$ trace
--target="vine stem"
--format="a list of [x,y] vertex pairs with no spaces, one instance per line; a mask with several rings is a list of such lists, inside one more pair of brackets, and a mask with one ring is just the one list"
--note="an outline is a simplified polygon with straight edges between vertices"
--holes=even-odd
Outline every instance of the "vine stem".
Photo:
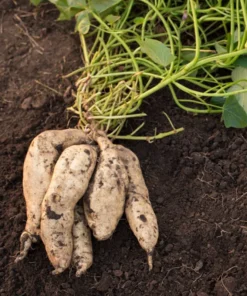
[[[141,94],[140,93],[139,99],[141,100],[149,96],[155,92],[159,90],[178,79],[184,76],[185,75],[189,74],[187,69],[185,67],[177,73],[165,79],[158,84],[154,87]],[[211,57],[203,58],[198,61],[196,65],[196,67],[201,67],[211,62],[214,62],[218,60],[223,60],[227,58],[236,56],[237,55],[239,56],[247,53],[247,49],[243,49],[235,52],[218,55],[217,55]]]
[[128,135],[124,136],[120,135],[117,136],[113,135],[109,135],[110,138],[118,139],[131,140],[144,140],[150,142],[151,142],[155,140],[161,139],[168,136],[174,135],[183,131],[184,131],[184,128],[180,128],[167,132],[160,133],[156,135],[152,136],[134,136]]
[[[176,104],[185,111],[195,113],[222,113],[223,108],[210,103],[207,98],[214,97],[227,96],[244,92],[245,90],[226,93],[227,89],[231,86],[232,82],[222,81],[223,77],[216,77],[215,70],[225,68],[230,71],[233,63],[239,56],[247,53],[246,45],[247,31],[242,29],[247,23],[246,0],[228,0],[226,7],[221,7],[221,1],[214,5],[212,0],[206,0],[206,5],[197,0],[186,0],[184,5],[178,7],[178,1],[150,0],[131,0],[123,4],[123,8],[118,21],[110,24],[94,11],[89,12],[92,18],[91,25],[91,32],[87,35],[80,35],[82,49],[84,54],[85,66],[73,72],[67,76],[79,73],[84,77],[91,76],[92,82],[86,89],[78,88],[76,103],[71,110],[80,116],[81,124],[85,125],[88,121],[94,123],[110,132],[109,137],[134,140],[155,140],[183,130],[172,127],[173,131],[148,137],[136,136],[132,134],[125,136],[118,135],[125,124],[126,119],[144,116],[144,114],[137,111],[145,98],[165,87],[169,87]],[[157,39],[164,43],[176,58],[165,68],[142,51],[137,41],[144,38]],[[215,42],[231,51],[224,54],[214,51]],[[136,2],[138,10],[141,6],[143,23],[135,23],[136,13]],[[182,99],[178,97],[175,88],[193,97]],[[86,41],[87,37],[94,38],[93,46],[88,50]],[[182,84],[183,79],[197,87],[193,89]],[[189,36],[190,44],[183,45],[183,35]],[[223,33],[212,41],[212,34],[220,32],[223,27]],[[192,59],[185,59],[185,51],[191,51]],[[81,113],[86,101],[89,113]],[[232,41],[236,30],[239,38],[236,43]],[[230,28],[230,39],[226,38],[228,28]],[[160,25],[164,31],[156,31]],[[208,53],[211,55],[203,57],[202,53]],[[198,7],[199,3],[202,8]]]

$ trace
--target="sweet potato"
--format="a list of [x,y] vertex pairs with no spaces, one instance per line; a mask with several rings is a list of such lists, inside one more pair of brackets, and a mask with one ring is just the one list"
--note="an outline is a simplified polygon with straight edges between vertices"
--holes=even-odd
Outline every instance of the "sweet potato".
[[93,262],[93,253],[91,237],[91,232],[87,224],[83,210],[82,206],[77,205],[75,208],[75,213],[73,229],[73,248],[72,263],[76,268],[76,276],[79,277],[87,271],[91,266]]
[[65,130],[51,130],[43,132],[34,138],[29,148],[25,159],[23,171],[23,188],[26,205],[27,219],[25,229],[20,238],[20,243],[21,243],[19,256],[16,258],[16,262],[23,259],[27,254],[28,251],[31,246],[32,242],[36,242],[39,235],[40,229],[41,205],[42,201],[50,183],[54,166],[62,150],[72,145],[78,144],[89,143],[91,142],[85,134],[81,130],[71,129],[67,129]]
[[58,160],[54,168],[54,172],[48,189],[42,202],[41,223],[41,230],[40,232],[41,238],[44,244],[50,261],[55,269],[52,273],[57,274],[65,270],[70,264],[72,256],[73,244],[72,230],[74,219],[74,209],[76,204],[85,192],[96,164],[97,156],[96,150],[93,146],[87,145],[76,145],[65,149]]
[[122,162],[118,156],[118,153],[113,144],[103,135],[97,134],[99,135],[94,136],[94,140],[98,143],[100,150],[100,155],[99,162],[97,166],[96,172],[83,199],[84,205],[85,215],[88,223],[93,232],[93,235],[99,240],[106,240],[112,235],[124,211],[125,197],[128,184],[128,178],[126,170]]
[[154,249],[158,239],[158,226],[157,219],[150,202],[149,197],[149,193],[145,183],[138,159],[134,153],[130,150],[120,145],[117,145],[117,150],[121,159],[124,163],[129,177],[129,184],[125,209],[125,213],[131,229],[137,238],[141,247],[146,251],[148,258],[149,271],[151,270],[153,265],[152,261],[152,257]]

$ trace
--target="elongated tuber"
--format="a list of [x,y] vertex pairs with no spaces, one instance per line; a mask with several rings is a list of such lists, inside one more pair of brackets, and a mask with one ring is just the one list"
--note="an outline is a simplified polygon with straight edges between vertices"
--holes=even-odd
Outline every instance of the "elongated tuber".
[[158,239],[159,232],[158,231],[158,226],[157,219],[150,202],[149,197],[149,193],[145,183],[138,159],[134,153],[130,150],[120,145],[117,145],[118,154],[124,163],[129,177],[129,184],[125,209],[125,214],[131,229],[137,238],[141,247],[146,251],[148,258],[149,271],[151,270],[153,265],[152,261],[153,252]]
[[97,156],[96,150],[93,146],[85,145],[76,145],[65,149],[58,160],[55,166],[53,175],[49,187],[42,203],[41,230],[40,234],[48,255],[50,261],[55,269],[52,273],[57,274],[62,272],[69,267],[72,258],[73,244],[72,230],[74,219],[74,209],[77,202],[84,194],[88,186],[92,174],[96,164]]
[[100,150],[100,156],[96,171],[88,190],[83,199],[86,218],[89,225],[93,232],[93,235],[99,240],[106,240],[112,235],[116,228],[118,223],[124,212],[125,197],[128,184],[128,178],[126,170],[118,155],[115,145],[103,135],[98,134],[93,139],[98,143]]
[[82,206],[77,205],[75,209],[75,215],[73,229],[73,251],[72,262],[76,269],[76,276],[79,277],[87,271],[91,266],[93,262],[93,253],[91,237],[91,232],[87,224]]

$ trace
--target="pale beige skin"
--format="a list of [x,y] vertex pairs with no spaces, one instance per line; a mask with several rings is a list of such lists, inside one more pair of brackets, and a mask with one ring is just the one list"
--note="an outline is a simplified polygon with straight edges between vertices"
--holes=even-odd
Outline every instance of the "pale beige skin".
[[125,214],[131,229],[138,240],[140,245],[147,253],[148,259],[149,270],[151,270],[153,266],[152,259],[153,252],[158,240],[159,233],[157,219],[149,199],[149,193],[144,180],[139,161],[135,154],[130,150],[120,145],[117,145],[117,150],[120,157],[124,163],[129,177],[129,185],[127,194],[127,198],[125,208]]
[[26,205],[27,219],[25,229],[20,238],[21,245],[19,254],[15,261],[17,262],[23,259],[27,254],[30,247],[33,242],[36,242],[39,235],[40,229],[41,205],[42,201],[50,183],[55,163],[63,150],[72,145],[78,144],[91,143],[86,134],[80,130],[72,129],[68,129],[64,130],[51,130],[45,131],[38,135],[31,143],[24,162],[23,173],[23,189]]
[[97,158],[97,153],[95,147],[88,145],[76,145],[65,149],[58,160],[54,168],[54,172],[48,189],[42,202],[41,217],[41,228],[40,235],[46,249],[46,251],[50,261],[55,269],[52,273],[57,274],[62,272],[69,267],[71,261],[73,248],[73,242],[72,229],[74,221],[74,208],[79,199],[84,195],[95,167]]
[[128,178],[126,170],[122,162],[119,157],[114,145],[104,136],[97,135],[99,136],[94,136],[94,140],[98,143],[100,150],[100,157],[95,174],[83,199],[85,215],[88,223],[93,232],[93,235],[99,240],[106,240],[112,235],[116,228],[118,223],[124,212],[124,208],[126,192],[128,185]]
[[72,263],[75,267],[77,271],[76,272],[76,276],[79,277],[87,271],[91,266],[93,262],[93,253],[91,237],[91,232],[87,224],[83,210],[83,207],[80,206],[76,206],[75,209],[74,213],[75,215],[73,227],[73,248]]

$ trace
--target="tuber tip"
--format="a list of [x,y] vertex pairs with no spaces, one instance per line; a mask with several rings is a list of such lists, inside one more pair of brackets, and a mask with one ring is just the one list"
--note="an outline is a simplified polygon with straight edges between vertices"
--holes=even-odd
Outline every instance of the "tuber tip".
[[80,269],[81,270],[77,270],[76,273],[76,277],[81,277],[81,275],[85,274],[85,271]]
[[28,232],[24,231],[21,236],[20,241],[21,244],[20,249],[20,253],[17,257],[14,262],[17,263],[22,260],[27,256],[28,252],[31,247],[32,243],[32,238],[30,234]]
[[26,254],[20,253],[16,258],[14,262],[15,263],[17,263],[22,260],[26,257]]
[[66,269],[60,267],[58,268],[57,268],[52,271],[52,275],[57,275],[61,273]]
[[76,277],[80,277],[81,275],[85,274],[87,270],[91,265],[92,264],[88,264],[84,262],[84,263],[79,264],[78,268],[77,266]]
[[153,253],[152,252],[147,254],[147,258],[149,269],[150,272],[153,268]]

